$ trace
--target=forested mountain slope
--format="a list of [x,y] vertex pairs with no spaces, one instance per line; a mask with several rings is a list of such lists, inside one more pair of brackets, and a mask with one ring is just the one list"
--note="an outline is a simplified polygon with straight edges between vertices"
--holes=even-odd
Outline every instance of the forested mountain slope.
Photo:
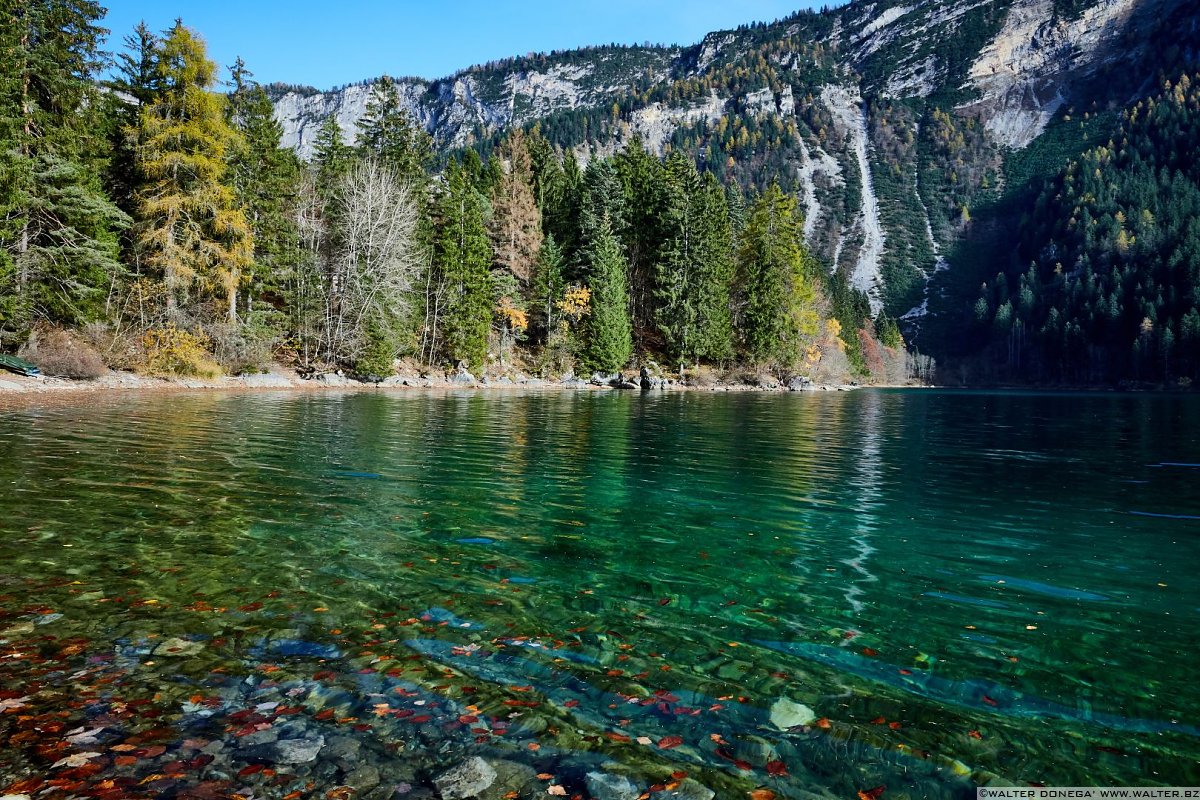
[[[400,81],[410,111],[447,151],[474,145],[486,154],[510,127],[537,125],[551,142],[586,157],[618,150],[636,136],[655,152],[682,150],[720,179],[762,189],[774,178],[798,197],[805,215],[805,236],[819,258],[869,295],[873,309],[904,318],[909,339],[937,353],[943,350],[944,328],[966,325],[980,283],[996,273],[995,253],[950,252],[990,227],[1005,197],[1052,176],[1095,140],[1108,138],[1123,110],[1197,62],[1197,24],[1193,6],[1184,0],[881,0],[719,32],[690,47],[606,47],[523,57],[471,68],[443,81]],[[320,121],[333,114],[350,136],[362,115],[369,84],[327,92],[274,86],[274,98],[287,143],[307,154]],[[953,318],[953,325],[925,324],[930,312]]]

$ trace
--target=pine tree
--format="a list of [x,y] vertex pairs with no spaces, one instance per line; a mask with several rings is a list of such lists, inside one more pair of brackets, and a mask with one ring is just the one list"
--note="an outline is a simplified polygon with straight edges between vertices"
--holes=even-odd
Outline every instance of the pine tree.
[[754,362],[786,369],[796,365],[806,342],[818,333],[819,315],[817,311],[816,268],[803,242],[802,223],[795,198],[785,194],[774,182],[753,205],[742,237],[739,258],[739,284],[744,297],[741,331],[747,356]]
[[493,194],[493,213],[491,231],[497,267],[509,273],[524,286],[528,285],[542,245],[541,215],[535,201],[531,184],[532,166],[523,133],[519,129],[510,134],[500,150],[508,164],[507,170],[501,172]]
[[138,195],[140,220],[137,243],[151,269],[161,276],[167,292],[169,312],[173,313],[195,283],[222,299],[229,321],[237,321],[236,294],[252,261],[253,247],[249,226],[227,182],[227,158],[238,136],[225,119],[223,98],[213,93],[217,67],[205,55],[205,43],[179,20],[160,43],[157,64],[160,86],[152,102],[142,107],[139,120],[137,164],[142,182]]
[[7,254],[0,265],[0,327],[23,327],[36,318],[71,323],[97,316],[109,288],[123,270],[118,260],[117,232],[129,222],[104,193],[98,178],[106,163],[93,132],[104,127],[93,76],[104,65],[100,47],[106,31],[97,24],[104,12],[97,3],[84,0],[26,0],[0,4],[0,46],[4,53],[0,69],[0,159],[0,209],[9,224],[0,223],[0,246]]
[[251,310],[254,297],[277,291],[297,262],[299,255],[299,233],[297,227],[296,201],[302,168],[294,152],[282,147],[282,127],[274,116],[274,108],[265,91],[252,81],[240,57],[231,69],[233,88],[227,107],[228,122],[241,134],[230,154],[228,180],[235,193],[238,206],[246,217],[254,244],[253,265],[247,284],[247,311]]
[[589,369],[612,373],[621,369],[629,362],[633,347],[626,274],[627,266],[619,239],[613,232],[607,215],[590,222],[582,257],[591,291],[591,312],[586,324],[583,363]]
[[451,362],[467,364],[470,369],[479,369],[485,364],[492,311],[492,292],[490,270],[493,258],[484,220],[484,199],[473,185],[459,162],[452,159],[445,173],[445,185],[438,200],[438,232],[435,255],[435,266],[446,286],[445,308],[440,320],[445,352]]

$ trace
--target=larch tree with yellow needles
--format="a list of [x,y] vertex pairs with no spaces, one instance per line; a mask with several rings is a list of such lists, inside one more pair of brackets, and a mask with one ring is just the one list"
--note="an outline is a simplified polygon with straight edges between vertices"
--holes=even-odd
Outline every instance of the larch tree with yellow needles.
[[207,58],[204,41],[179,21],[160,42],[157,63],[159,89],[153,99],[142,107],[138,120],[136,166],[141,182],[136,201],[140,218],[137,241],[144,262],[165,284],[169,314],[174,315],[189,298],[193,287],[221,302],[229,322],[237,322],[237,291],[254,259],[251,229],[227,181],[227,157],[238,136],[224,115],[225,98],[211,90],[216,82],[216,65]]

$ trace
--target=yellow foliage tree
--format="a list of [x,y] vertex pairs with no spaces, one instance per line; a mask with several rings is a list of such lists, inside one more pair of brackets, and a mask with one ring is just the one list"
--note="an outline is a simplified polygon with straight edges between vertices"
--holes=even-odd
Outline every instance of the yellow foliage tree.
[[143,106],[138,120],[136,162],[141,182],[137,197],[140,220],[137,242],[143,262],[160,276],[167,290],[168,311],[174,312],[194,284],[226,302],[228,320],[236,322],[236,292],[253,259],[253,243],[246,217],[236,206],[234,193],[226,183],[226,157],[238,136],[224,118],[224,98],[211,90],[216,81],[216,65],[206,57],[204,41],[178,21],[159,46],[156,76],[161,87],[153,101]]

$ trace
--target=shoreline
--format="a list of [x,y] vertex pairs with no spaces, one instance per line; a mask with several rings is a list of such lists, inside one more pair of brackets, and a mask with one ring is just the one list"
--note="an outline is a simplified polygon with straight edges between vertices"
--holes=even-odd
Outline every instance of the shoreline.
[[607,383],[573,378],[554,380],[525,377],[518,379],[478,380],[470,376],[397,375],[378,383],[362,382],[339,374],[325,374],[306,379],[293,370],[277,367],[268,373],[207,379],[151,377],[130,372],[113,371],[94,379],[76,379],[0,373],[0,400],[75,397],[94,395],[159,394],[190,392],[262,393],[277,392],[347,392],[464,391],[487,392],[541,391],[618,392],[668,394],[678,392],[723,393],[816,393],[852,391],[863,388],[918,388],[913,387],[807,383],[791,388],[782,381],[771,385],[755,385],[747,383],[718,383],[702,386],[676,381],[655,380],[653,386],[644,386],[637,377]]

